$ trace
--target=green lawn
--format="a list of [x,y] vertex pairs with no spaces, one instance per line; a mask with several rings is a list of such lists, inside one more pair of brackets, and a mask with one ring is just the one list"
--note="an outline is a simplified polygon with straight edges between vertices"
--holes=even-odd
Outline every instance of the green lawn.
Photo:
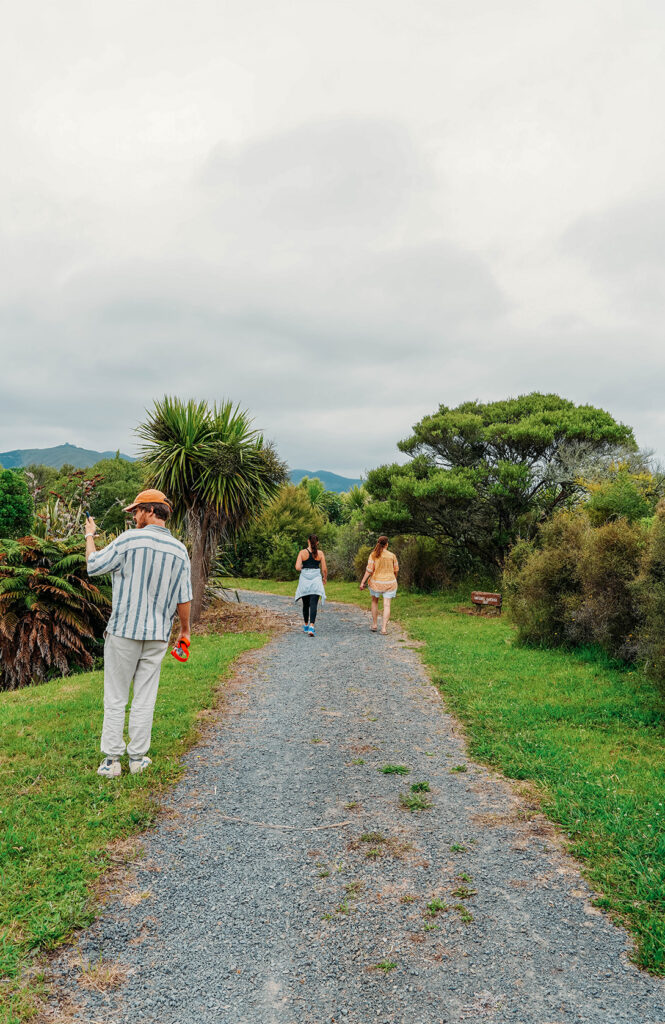
[[[412,637],[425,643],[421,654],[449,707],[465,725],[471,757],[496,767],[511,778],[532,781],[541,793],[543,811],[569,834],[572,852],[580,859],[583,873],[601,895],[597,904],[621,919],[632,932],[637,943],[636,962],[655,973],[665,976],[665,707],[650,681],[640,672],[617,668],[593,651],[575,653],[518,647],[508,618],[473,617],[455,612],[462,595],[430,596],[399,592],[393,605],[394,614]],[[369,606],[369,597],[354,584],[330,582],[326,588],[329,598]],[[296,584],[255,580],[237,580],[235,586],[292,595]]]
[[243,651],[260,646],[269,638],[261,633],[195,636],[190,661],[182,665],[167,655],[162,672],[151,749],[154,765],[146,774],[113,780],[98,778],[103,682],[101,672],[83,674],[0,695],[0,980],[0,1021],[9,1024],[29,1019],[40,979],[25,971],[29,949],[51,949],[74,931],[92,920],[95,910],[92,885],[108,865],[107,843],[145,829],[155,818],[159,794],[183,772],[179,759],[196,734],[196,713],[215,704],[217,684],[227,675],[231,661]]

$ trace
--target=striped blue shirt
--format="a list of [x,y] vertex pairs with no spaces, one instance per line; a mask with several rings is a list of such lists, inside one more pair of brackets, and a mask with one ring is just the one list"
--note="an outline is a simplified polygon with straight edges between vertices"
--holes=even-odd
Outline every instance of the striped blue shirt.
[[87,561],[88,575],[92,577],[112,573],[112,610],[106,631],[117,636],[141,640],[168,640],[178,604],[190,601],[192,597],[190,560],[185,546],[173,537],[167,527],[151,524],[144,527],[127,530],[102,549],[92,554]]

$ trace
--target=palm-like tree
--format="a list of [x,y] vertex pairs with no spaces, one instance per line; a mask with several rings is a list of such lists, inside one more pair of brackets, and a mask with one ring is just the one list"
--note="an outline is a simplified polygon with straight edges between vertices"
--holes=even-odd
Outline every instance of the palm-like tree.
[[184,527],[191,544],[193,598],[192,623],[199,619],[202,611],[206,584],[221,541],[234,538],[260,512],[286,477],[286,467],[277,456],[275,450],[252,425],[250,415],[228,401],[211,407],[204,401],[184,401],[167,395],[155,405],[137,431],[143,441],[142,454],[147,469],[148,485],[164,491],[173,504],[175,522]]
[[0,688],[12,689],[45,679],[55,674],[67,674],[73,665],[88,669],[92,667],[94,642],[101,639],[111,605],[108,576],[94,582],[87,577],[85,556],[79,538],[60,541],[26,536],[18,541],[3,540],[0,545]]

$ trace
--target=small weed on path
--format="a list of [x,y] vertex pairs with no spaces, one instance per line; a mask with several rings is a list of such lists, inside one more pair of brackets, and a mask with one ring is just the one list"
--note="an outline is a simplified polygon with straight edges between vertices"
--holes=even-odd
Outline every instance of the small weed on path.
[[434,918],[439,913],[448,910],[448,904],[438,898],[433,898],[427,905],[427,915]]
[[452,767],[451,766],[450,773],[463,773],[467,772],[467,764],[460,764]]
[[410,788],[412,793],[425,792],[430,792],[430,786],[429,782],[425,780],[412,784]]
[[458,911],[460,918],[463,923],[468,924],[472,922],[474,918],[472,914],[464,904],[457,903],[459,904],[455,904],[454,909]]
[[393,970],[398,966],[396,962],[388,960],[384,960],[372,966],[370,969],[384,971],[382,972],[387,973]]
[[471,898],[477,894],[477,890],[465,885],[461,885],[452,890],[452,896],[461,899],[467,899]]
[[406,775],[410,773],[410,769],[403,765],[399,765],[385,764],[380,770],[380,772],[387,775],[391,774],[400,775]]
[[430,801],[419,793],[400,793],[399,800],[401,806],[406,809],[412,812],[430,809],[432,805]]
[[467,852],[467,847],[459,843],[457,843],[450,846],[451,852],[458,853]]

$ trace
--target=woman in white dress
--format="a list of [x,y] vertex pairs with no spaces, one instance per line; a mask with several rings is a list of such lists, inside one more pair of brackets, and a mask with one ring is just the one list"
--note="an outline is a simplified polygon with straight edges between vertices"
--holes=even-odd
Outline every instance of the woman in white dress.
[[295,601],[302,599],[302,606],[304,623],[302,632],[311,637],[315,636],[315,625],[319,598],[324,602],[326,597],[324,587],[327,581],[327,568],[324,553],[318,546],[318,539],[316,535],[311,535],[308,539],[308,546],[299,552],[295,566],[300,575],[295,597]]

